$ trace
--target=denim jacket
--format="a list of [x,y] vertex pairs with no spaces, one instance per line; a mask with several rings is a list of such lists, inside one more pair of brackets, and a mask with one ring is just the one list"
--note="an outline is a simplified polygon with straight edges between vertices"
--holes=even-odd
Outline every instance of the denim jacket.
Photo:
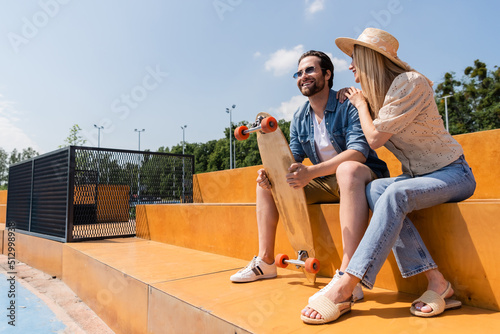
[[[328,101],[325,110],[323,120],[329,133],[332,145],[338,153],[351,149],[361,152],[367,159],[365,163],[379,177],[388,177],[389,174],[386,163],[379,159],[375,151],[370,148],[363,133],[359,119],[357,109],[347,100],[341,104],[336,97],[336,91],[330,90]],[[314,127],[313,120],[314,114],[310,106],[309,100],[296,111],[293,117],[290,128],[290,148],[296,161],[301,163],[307,155],[313,164],[319,164],[320,160],[315,148],[314,137]]]

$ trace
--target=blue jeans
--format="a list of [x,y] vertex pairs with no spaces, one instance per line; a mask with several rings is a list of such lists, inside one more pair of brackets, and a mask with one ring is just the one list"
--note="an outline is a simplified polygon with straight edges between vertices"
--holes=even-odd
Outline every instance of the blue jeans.
[[473,173],[462,155],[461,157],[449,165],[429,174],[413,177],[406,174],[393,178],[376,179],[367,185],[366,192],[369,205],[373,213],[370,223],[364,236],[348,265],[346,272],[359,278],[365,287],[372,289],[377,275],[392,248],[403,278],[409,277],[437,267],[412,222],[408,219],[407,214],[413,211],[431,207],[442,203],[462,201],[470,197],[474,192],[476,185]]

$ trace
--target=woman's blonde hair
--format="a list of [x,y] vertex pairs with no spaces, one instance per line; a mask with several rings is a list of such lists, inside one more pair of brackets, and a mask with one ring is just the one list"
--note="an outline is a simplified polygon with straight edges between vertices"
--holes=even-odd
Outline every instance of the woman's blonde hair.
[[385,97],[394,79],[399,75],[406,72],[412,71],[411,67],[403,68],[396,64],[381,54],[369,48],[359,45],[354,46],[353,56],[357,73],[359,77],[362,90],[365,97],[367,99],[371,115],[373,119],[377,118],[380,109],[383,105]]

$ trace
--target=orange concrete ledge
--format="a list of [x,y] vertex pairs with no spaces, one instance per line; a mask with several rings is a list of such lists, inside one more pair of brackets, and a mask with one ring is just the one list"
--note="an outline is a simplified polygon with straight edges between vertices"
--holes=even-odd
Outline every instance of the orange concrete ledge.
[[[247,261],[136,238],[124,238],[88,242],[60,244],[63,250],[62,280],[117,333],[274,333],[321,333],[326,331],[351,332],[373,332],[374,328],[383,328],[383,333],[468,333],[472,332],[491,333],[497,331],[500,320],[500,313],[466,306],[458,310],[448,311],[442,316],[430,319],[416,318],[409,313],[409,306],[416,296],[377,288],[370,291],[365,290],[365,299],[355,304],[352,311],[333,324],[325,326],[306,326],[300,319],[300,310],[306,305],[308,297],[328,283],[329,279],[319,277],[315,285],[308,284],[302,274],[295,271],[278,268],[278,279],[261,281],[248,284],[237,284],[229,282],[229,276],[247,263]],[[29,253],[37,249],[23,248],[21,255],[30,261],[35,258]],[[22,242],[31,243],[37,237],[25,236]],[[58,242],[48,240],[47,244]]]
[[[421,235],[443,274],[453,283],[457,295],[464,304],[498,311],[500,303],[500,248],[496,246],[500,237],[500,230],[495,223],[500,215],[500,201],[478,201],[445,204],[412,213],[411,218],[419,230]],[[191,205],[153,205],[137,206],[137,236],[155,241],[242,259],[249,261],[258,251],[258,242],[255,212],[255,205],[224,205],[195,204]],[[339,204],[309,205],[310,218],[316,223],[313,229],[316,245],[316,254],[321,263],[321,276],[332,277],[335,269],[340,267],[342,251],[342,245],[338,212]],[[391,254],[382,269],[376,281],[376,287],[420,295],[426,288],[425,278],[413,277],[405,280],[401,276],[395,260]],[[276,241],[276,253],[294,254],[281,223],[278,226]]]
[[7,190],[0,190],[0,224],[5,224],[6,222],[6,214],[7,196]]
[[[477,188],[472,199],[500,199],[500,188],[498,178],[500,174],[500,146],[493,144],[500,142],[500,129],[453,136],[463,146],[465,157],[473,170],[477,183]],[[248,167],[193,175],[193,181],[194,203],[255,203],[255,192],[257,172],[262,166]],[[401,174],[401,164],[390,151],[383,147],[377,150],[379,157],[387,163],[392,177]],[[305,164],[311,164],[306,158]]]
[[[3,255],[14,255],[15,258],[20,261],[28,264],[52,276],[61,277],[62,275],[62,253],[64,244],[50,240],[17,232],[10,236],[6,229],[3,234]],[[12,238],[11,242],[14,242],[13,249],[9,250],[9,238]]]
[[[500,147],[496,143],[500,143],[500,129],[485,131],[453,136],[463,147],[465,157],[473,171],[477,183],[477,187],[475,192],[471,199],[500,199],[500,188],[499,184],[500,166]],[[401,163],[397,160],[393,154],[384,147],[377,150],[378,156],[387,163],[392,177],[401,174]]]

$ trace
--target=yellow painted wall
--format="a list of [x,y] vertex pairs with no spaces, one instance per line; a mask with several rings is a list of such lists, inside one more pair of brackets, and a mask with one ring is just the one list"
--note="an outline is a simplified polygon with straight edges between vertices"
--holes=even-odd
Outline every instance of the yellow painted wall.
[[[500,144],[500,129],[453,136],[462,145],[466,159],[472,168],[478,184],[476,191],[472,199],[500,198],[499,176],[500,172]],[[255,203],[255,181],[258,169],[263,167],[257,166],[199,174],[194,175],[194,203]],[[401,174],[401,164],[387,148],[383,147],[377,150],[379,157],[387,163],[392,177]],[[311,164],[307,159],[306,164]]]
[[6,226],[4,225],[6,222],[6,214],[7,194],[7,190],[0,190],[0,228],[4,228]]
[[[485,131],[453,136],[462,146],[464,150],[464,155],[473,171],[477,183],[477,187],[475,192],[471,199],[500,199],[500,144],[500,129]],[[401,174],[401,163],[384,146],[376,151],[379,157],[387,163],[392,176],[396,176]]]

